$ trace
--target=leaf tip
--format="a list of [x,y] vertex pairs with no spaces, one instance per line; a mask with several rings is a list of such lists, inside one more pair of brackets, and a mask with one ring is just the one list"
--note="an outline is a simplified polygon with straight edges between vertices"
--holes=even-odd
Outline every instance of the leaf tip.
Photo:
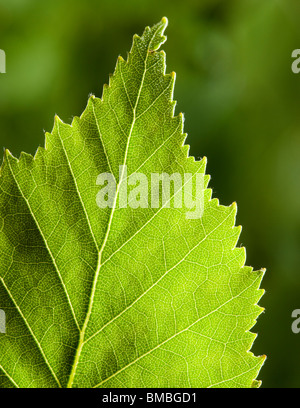
[[168,18],[164,16],[163,18],[162,16],[161,22],[166,28],[168,25]]

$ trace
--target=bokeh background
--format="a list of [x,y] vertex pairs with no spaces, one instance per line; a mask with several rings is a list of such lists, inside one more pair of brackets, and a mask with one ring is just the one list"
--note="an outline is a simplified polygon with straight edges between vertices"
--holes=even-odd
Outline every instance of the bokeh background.
[[0,145],[10,149],[15,156],[24,151],[35,154],[36,148],[44,143],[44,130],[51,131],[55,112],[66,122],[71,122],[73,115],[80,115],[85,107],[89,92],[101,97],[103,84],[108,82],[108,74],[113,72],[118,54],[125,57],[130,49],[133,33],[141,34],[145,26],[158,22],[162,16],[168,16],[167,42],[163,47],[167,54],[167,72],[175,70],[177,74],[175,98],[178,102],[176,110],[185,112],[185,128],[191,148],[189,152],[197,157],[207,156],[213,194],[225,205],[237,200],[238,206],[237,223],[244,225],[240,243],[247,248],[247,264],[257,269],[265,266],[267,270],[263,283],[266,292],[260,303],[266,310],[253,330],[259,333],[252,350],[257,354],[267,354],[268,358],[259,376],[263,387],[300,387],[300,336],[291,332],[291,312],[300,306],[300,76],[291,72],[291,52],[300,46],[300,0],[169,0],[111,0],[107,1],[93,0],[0,0],[0,49],[5,50],[7,57],[6,74],[0,74]]

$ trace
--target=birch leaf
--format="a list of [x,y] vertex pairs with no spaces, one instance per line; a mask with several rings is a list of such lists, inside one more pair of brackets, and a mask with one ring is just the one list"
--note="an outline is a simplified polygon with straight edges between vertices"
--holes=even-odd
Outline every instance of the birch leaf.
[[[100,100],[91,94],[82,117],[75,117],[71,125],[63,123],[56,115],[52,133],[46,133],[45,148],[39,148],[34,157],[23,152],[18,160],[6,150],[0,174],[0,309],[6,314],[5,332],[0,333],[0,387],[248,387],[260,385],[256,379],[265,357],[256,357],[249,351],[256,336],[250,331],[262,309],[256,305],[263,292],[259,288],[263,273],[245,266],[245,248],[236,247],[241,228],[235,226],[236,205],[221,206],[217,199],[212,199],[205,170],[206,158],[198,161],[188,155],[188,146],[184,145],[183,114],[175,115],[173,96],[175,73],[165,74],[165,53],[159,49],[166,39],[164,33],[168,19],[164,18],[152,28],[147,27],[141,37],[135,35],[127,61],[120,57]],[[177,191],[174,185],[167,201],[160,197],[158,206],[149,201],[152,174],[201,176],[204,181],[203,212],[200,217],[187,216],[187,208],[174,203],[188,184],[186,179]],[[103,174],[111,174],[115,183],[115,191],[101,182]],[[144,191],[132,183],[135,174],[143,175]],[[128,188],[128,202],[124,202],[124,188]],[[108,201],[108,207],[99,205],[100,199]]]

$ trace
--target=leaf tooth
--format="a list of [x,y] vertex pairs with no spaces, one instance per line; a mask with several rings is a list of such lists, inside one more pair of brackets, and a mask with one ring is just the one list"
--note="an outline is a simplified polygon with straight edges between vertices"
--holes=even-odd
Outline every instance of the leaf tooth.
[[44,157],[46,152],[46,148],[42,147],[43,146],[38,146],[38,147],[33,158],[33,160],[37,160]]
[[260,387],[262,383],[262,381],[254,380],[253,379],[251,386],[251,388],[260,388]]
[[[109,86],[108,84],[104,84],[103,86],[101,100],[104,101],[106,93],[108,92]],[[90,99],[92,99],[91,97]]]
[[232,233],[231,237],[233,241],[231,250],[232,249],[236,248],[236,246],[239,240],[241,234],[242,228],[242,226],[237,226],[233,225],[232,228]]
[[256,271],[252,270],[251,272],[252,276],[254,274],[256,275],[258,279],[257,278],[258,283],[256,287],[257,290],[263,292],[261,293],[265,293],[265,290],[261,288],[260,287],[260,283],[261,281],[264,277],[266,270],[265,268],[261,268],[263,269],[255,270]]
[[58,132],[62,134],[64,133],[62,131],[61,133],[61,128],[65,129],[69,129],[72,128],[72,125],[68,123],[66,123],[56,114],[55,113],[54,122],[54,126],[52,132]]
[[201,162],[202,160],[205,166],[206,169],[207,163],[207,158],[208,157],[204,156],[203,157],[201,160]]
[[[92,104],[95,108],[97,104],[100,105],[102,104],[103,100],[99,98],[94,95],[91,95],[88,100],[87,106],[86,108],[80,117],[81,119],[87,112],[88,109]],[[106,85],[106,88],[108,88],[108,85]]]
[[57,124],[64,124],[63,120],[56,114],[55,113],[54,119],[54,123]]
[[182,149],[183,153],[185,153],[187,159],[189,156],[190,145],[186,145],[188,144],[184,145],[183,144]]
[[258,295],[257,294],[258,298],[257,302],[254,305],[257,310],[257,314],[255,320],[255,322],[253,326],[255,325],[256,321],[256,320],[260,314],[265,313],[265,308],[260,306],[259,304],[258,306],[258,303],[262,296],[264,295],[265,291],[262,289],[257,289]]
[[50,144],[51,146],[51,138],[52,134],[49,132],[45,132],[45,149],[48,150],[49,150]]
[[5,148],[4,153],[4,157],[7,161],[10,157],[11,158],[15,160],[18,161],[18,159],[14,156],[13,155],[10,151],[9,149]]
[[72,121],[70,126],[73,128],[77,129],[79,126],[79,124],[82,118],[82,114],[80,117],[76,115],[72,118]]
[[211,201],[215,199],[212,199],[212,195],[213,191],[212,188],[207,188],[205,192],[208,198],[207,198],[210,203],[213,202]]
[[184,127],[185,117],[183,112],[180,112],[178,115],[179,118],[181,122],[181,126],[180,131],[181,133],[186,135],[187,137],[187,133],[184,133]]
[[262,278],[263,278],[266,272],[266,268],[261,268],[258,272],[260,273]]
[[7,166],[9,166],[9,160],[17,162],[19,161],[10,151],[9,149],[5,148],[4,147],[3,159],[2,163],[0,167],[0,176],[2,176],[5,172],[6,165]]
[[121,63],[126,63],[126,62],[122,56],[120,54],[117,59],[118,62]]
[[205,176],[204,177],[204,185],[206,189],[206,190],[210,190],[212,189],[208,189],[208,185],[211,179],[211,176],[209,174],[205,174],[205,169],[207,168],[204,166],[204,172]]
[[254,380],[253,381],[251,385],[251,388],[260,388],[260,387],[262,383],[262,381]]
[[170,102],[170,104],[172,108],[172,110],[171,117],[175,117],[175,110],[177,102],[172,99]]
[[19,162],[21,163],[25,163],[26,167],[28,165],[31,165],[34,159],[32,155],[22,151],[19,158]]

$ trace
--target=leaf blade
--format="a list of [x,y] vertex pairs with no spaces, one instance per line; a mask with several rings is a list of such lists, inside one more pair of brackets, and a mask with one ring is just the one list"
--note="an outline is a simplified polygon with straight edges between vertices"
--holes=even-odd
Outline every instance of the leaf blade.
[[[174,116],[175,103],[173,97],[175,74],[165,74],[165,53],[158,50],[166,39],[164,32],[168,22],[165,18],[152,28],[147,27],[142,37],[135,36],[127,62],[120,57],[108,87],[104,87],[102,99],[91,96],[83,114],[68,126],[56,116],[53,131],[46,135],[45,150],[40,148],[34,158],[23,154],[18,161],[8,154],[1,169],[0,183],[2,192],[0,209],[2,222],[1,249],[1,281],[3,288],[9,288],[18,308],[12,307],[12,315],[28,316],[27,336],[38,339],[40,355],[47,363],[42,376],[36,370],[26,371],[21,364],[13,371],[19,386],[44,386],[48,383],[56,386],[95,387],[144,386],[179,387],[252,386],[264,359],[248,353],[255,336],[249,332],[261,310],[256,304],[263,293],[258,288],[263,274],[245,266],[245,250],[235,247],[241,230],[235,226],[236,205],[224,207],[211,197],[211,190],[205,189],[205,210],[202,219],[186,221],[185,210],[175,208],[118,208],[121,187],[133,173],[152,174],[156,172],[205,174],[206,158],[198,162],[188,156],[188,146],[184,146],[183,115]],[[100,210],[96,205],[98,173],[113,173],[118,185],[113,207]],[[0,344],[7,353],[14,344],[16,357],[22,343],[15,338],[0,338]],[[7,377],[13,368],[5,361],[5,353],[0,355],[1,367],[7,366]],[[0,292],[0,307],[7,310],[5,296]],[[15,276],[25,279],[23,284],[15,284]],[[32,352],[25,361],[33,361],[36,353]],[[7,221],[7,201],[10,207]]]

